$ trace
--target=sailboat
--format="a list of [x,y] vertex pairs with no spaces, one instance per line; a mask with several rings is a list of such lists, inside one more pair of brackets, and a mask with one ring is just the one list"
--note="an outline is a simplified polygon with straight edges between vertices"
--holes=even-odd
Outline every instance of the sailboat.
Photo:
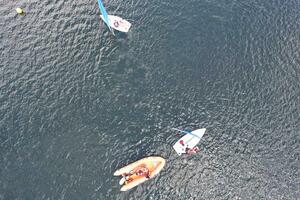
[[112,33],[114,34],[113,28],[114,29],[121,32],[127,33],[129,30],[131,26],[131,23],[124,19],[123,19],[120,17],[112,15],[108,15],[103,4],[101,0],[98,0],[99,7],[102,14],[103,15],[100,15],[101,18],[106,24]]
[[185,135],[178,140],[173,146],[174,149],[179,156],[185,153],[187,153],[187,148],[189,149],[193,149],[200,141],[205,133],[206,129],[207,128],[198,129],[191,132],[186,131],[175,128],[171,128],[174,130],[176,130],[185,134]]

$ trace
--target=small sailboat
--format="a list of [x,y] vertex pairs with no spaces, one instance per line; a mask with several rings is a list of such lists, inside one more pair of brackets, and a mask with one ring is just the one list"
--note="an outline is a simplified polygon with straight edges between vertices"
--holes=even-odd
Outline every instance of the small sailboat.
[[131,26],[131,23],[124,19],[123,19],[120,17],[112,15],[108,15],[103,4],[101,0],[98,0],[99,7],[102,14],[100,17],[106,24],[112,33],[114,34],[114,33],[113,29],[122,32],[127,33],[129,30]]
[[180,130],[181,129],[171,128],[174,130],[184,133],[185,135],[178,140],[173,146],[174,149],[179,156],[183,154],[187,153],[187,148],[189,149],[193,149],[200,141],[205,133],[206,129],[204,128],[195,130],[191,132]]

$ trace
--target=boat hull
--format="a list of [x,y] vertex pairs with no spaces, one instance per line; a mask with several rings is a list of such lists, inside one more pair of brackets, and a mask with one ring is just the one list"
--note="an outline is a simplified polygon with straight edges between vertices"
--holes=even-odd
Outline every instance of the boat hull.
[[141,176],[134,174],[129,177],[130,181],[126,183],[121,187],[121,191],[126,191],[150,179],[151,179],[158,174],[159,174],[165,165],[166,161],[161,157],[147,157],[135,162],[128,165],[118,170],[114,173],[114,176],[123,176],[121,175],[126,174],[130,173],[138,167],[143,166],[147,167],[149,170],[150,174],[149,178],[144,177],[146,176]]
[[[108,15],[108,19],[109,23],[112,28],[121,32],[123,32],[127,33],[129,30],[131,26],[131,23],[124,19],[123,19],[120,17],[112,15]],[[101,19],[105,21],[103,15],[100,15]]]

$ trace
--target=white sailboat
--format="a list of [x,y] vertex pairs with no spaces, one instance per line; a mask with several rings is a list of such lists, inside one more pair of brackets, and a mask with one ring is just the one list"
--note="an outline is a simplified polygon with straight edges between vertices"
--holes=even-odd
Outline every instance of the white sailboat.
[[126,20],[114,15],[108,15],[101,0],[98,0],[99,7],[101,12],[102,13],[101,18],[107,25],[112,33],[114,34],[113,28],[114,29],[121,32],[127,33],[129,30],[131,26],[131,23]]

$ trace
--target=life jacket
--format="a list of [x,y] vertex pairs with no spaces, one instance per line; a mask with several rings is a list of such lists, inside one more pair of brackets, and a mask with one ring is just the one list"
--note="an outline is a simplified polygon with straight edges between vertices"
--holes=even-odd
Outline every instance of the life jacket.
[[136,174],[136,175],[141,176],[148,176],[149,174],[149,169],[144,165],[140,166],[139,166],[134,170]]
[[183,146],[184,146],[184,142],[185,141],[181,140],[178,142]]

